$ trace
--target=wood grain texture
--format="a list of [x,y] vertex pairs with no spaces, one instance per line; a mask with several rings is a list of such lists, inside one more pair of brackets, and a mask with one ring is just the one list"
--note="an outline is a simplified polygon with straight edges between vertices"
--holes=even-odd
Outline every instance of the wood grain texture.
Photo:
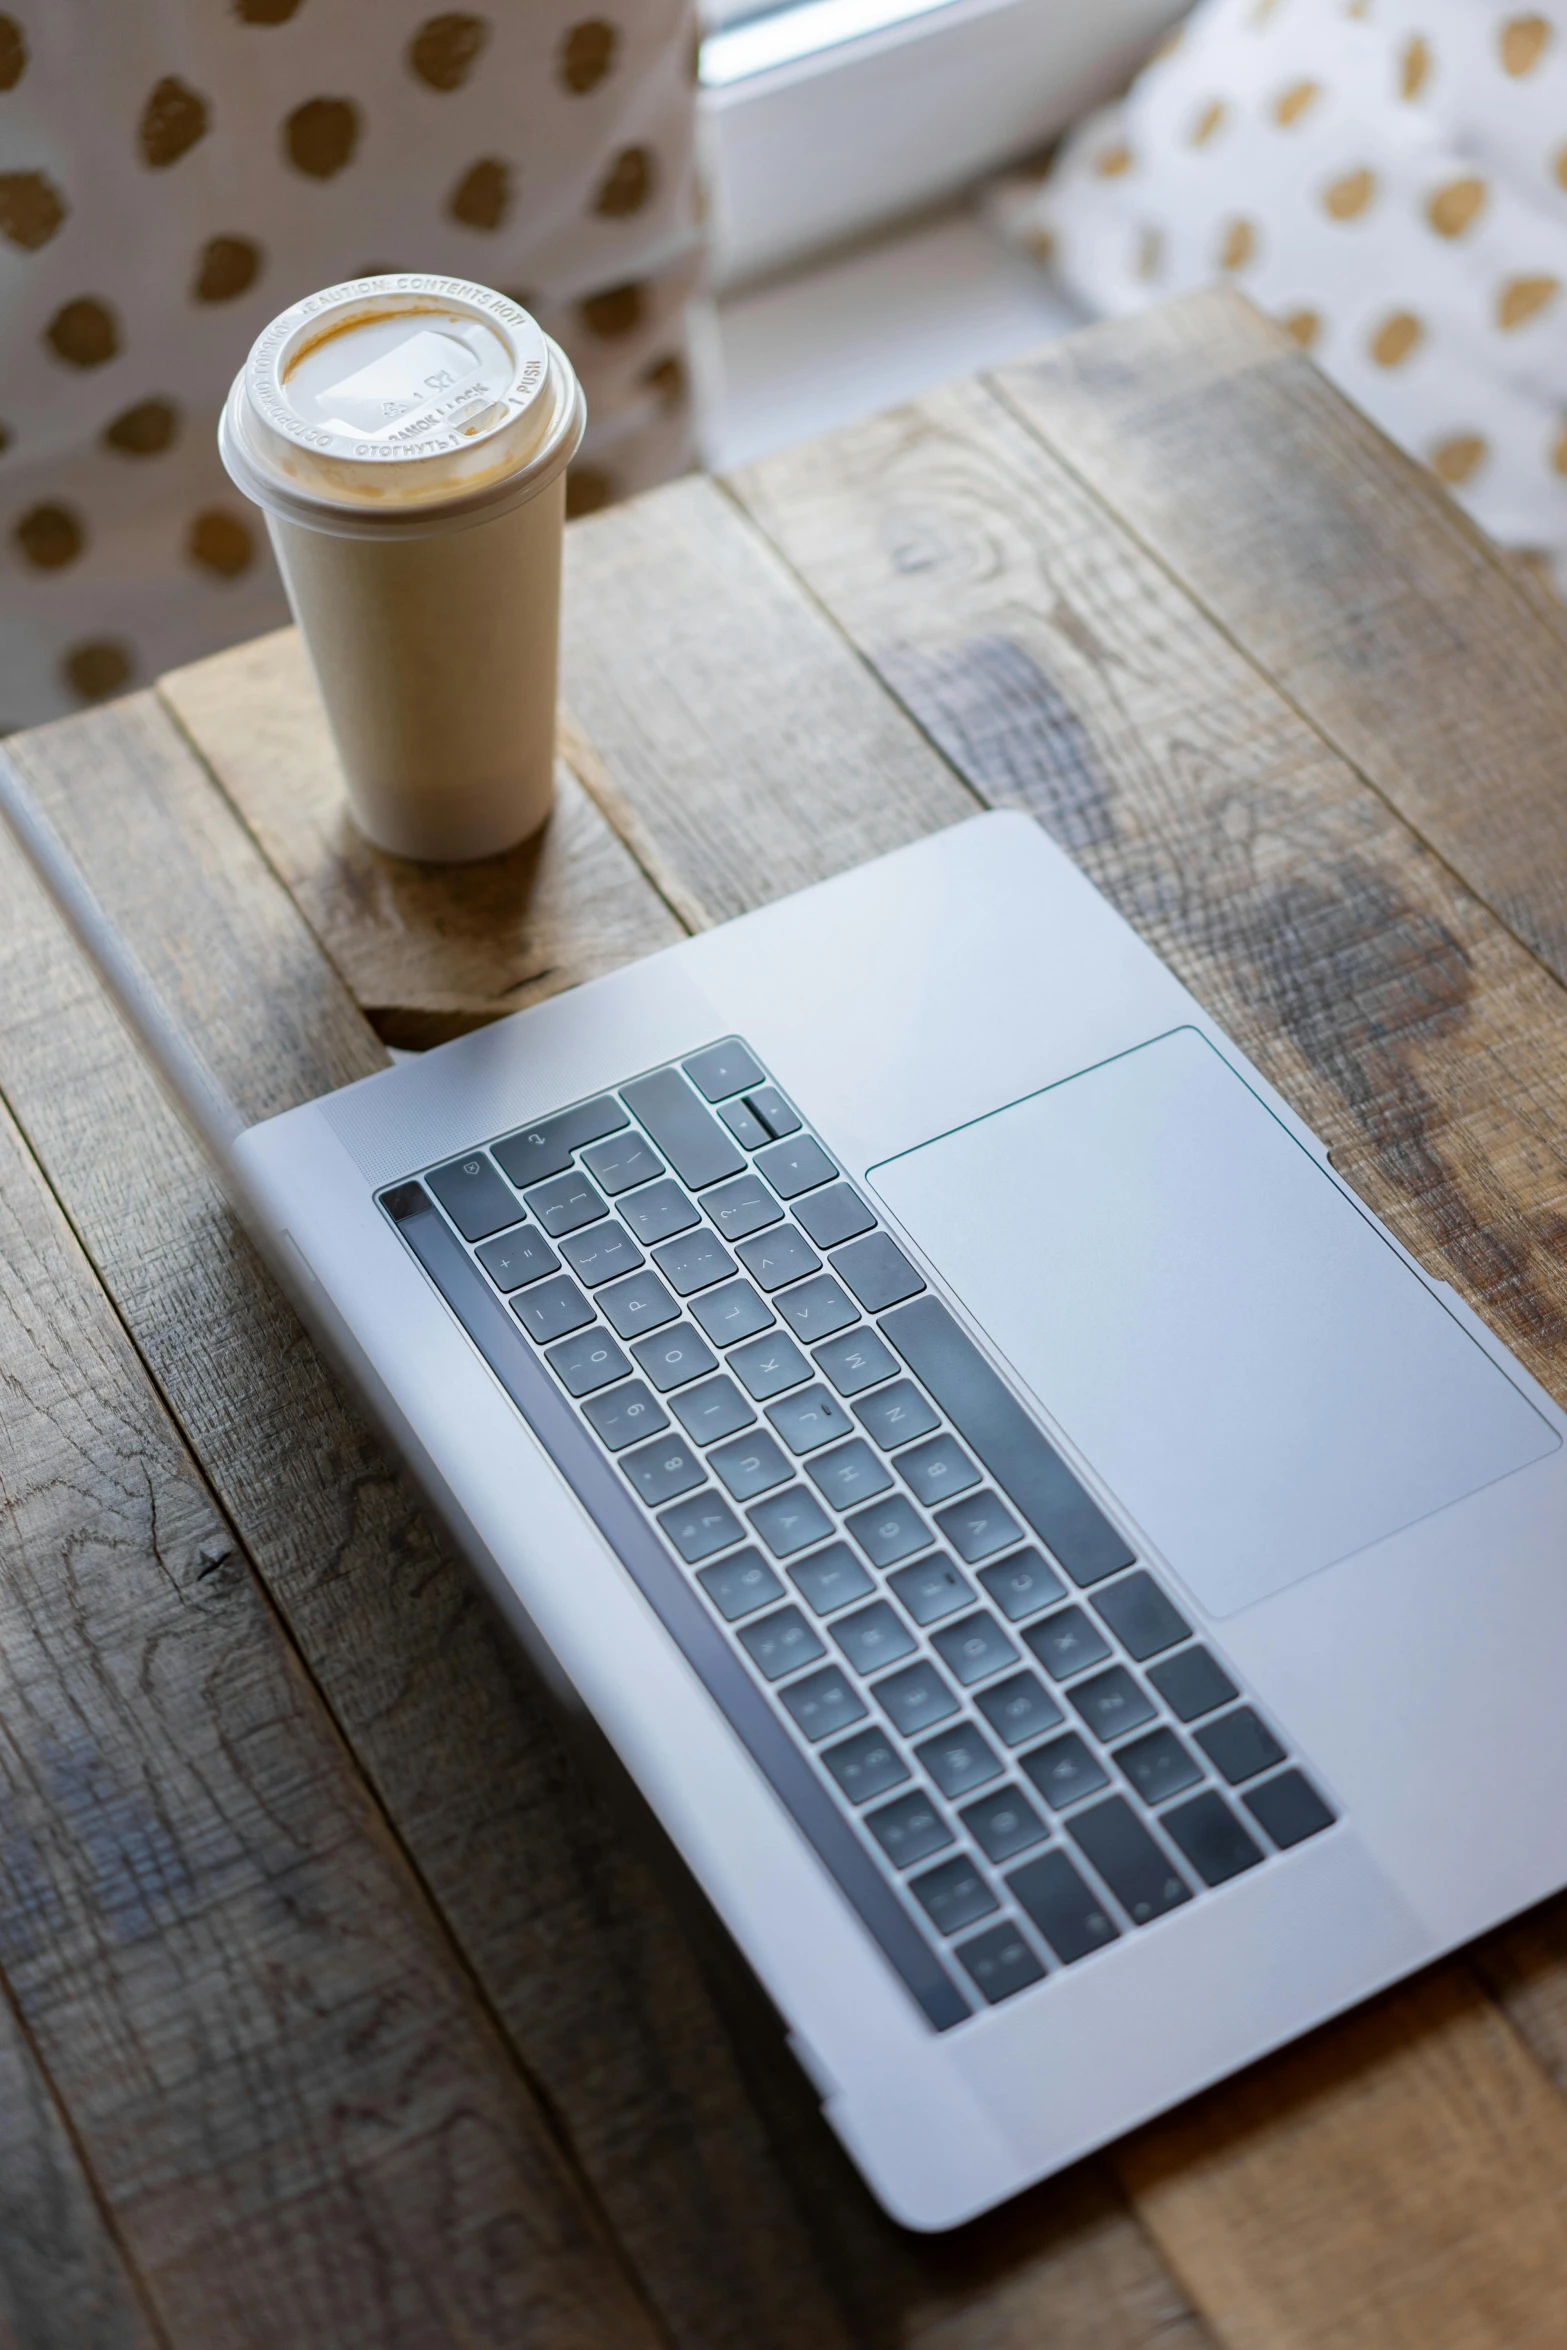
[[972,798],[921,741],[712,481],[690,477],[568,531],[561,688],[573,725],[588,741],[620,801],[636,813],[652,866],[712,920],[723,920],[975,812]]
[[340,767],[297,631],[289,628],[170,674],[159,681],[157,694],[193,741],[306,918],[329,959],[383,1042],[417,1049],[440,1041],[671,943],[682,933],[566,766],[558,768],[556,809],[541,837],[506,855],[455,868],[423,865],[385,855],[365,842],[346,816]]
[[1567,2338],[1567,2176],[1562,2167],[1562,2101],[1492,2006],[1450,1968],[1312,2038],[1130,2143],[1119,2158],[1144,2215],[1227,2344],[1287,2344],[1291,2350],[1554,2350]]
[[574,2346],[613,2340],[653,2348],[657,2337],[581,2188],[531,2103],[121,1328],[8,1119],[0,1119],[0,1356],[7,1370],[0,1489],[6,1536],[0,1583],[0,1967],[171,2344],[418,2346],[511,2340]]
[[[1435,1273],[1462,1289],[1560,1398],[1567,1395],[1567,996],[1112,517],[982,385],[968,385],[749,471],[736,490],[909,711],[985,798],[1032,809],[1333,1147],[1334,1161]],[[1286,2061],[1248,2113],[1256,2148],[1243,2182],[1221,2161],[1204,2171],[1200,2192],[1162,2205],[1157,2232],[1196,2302],[1237,2350],[1290,2350],[1307,2341],[1372,2342],[1359,2315],[1365,2264],[1335,2259],[1337,2122],[1300,2104],[1305,2075]],[[1420,2170],[1403,2159],[1423,2095],[1448,2168],[1439,2197],[1487,2199],[1488,2140],[1453,2131],[1436,2071],[1404,2066],[1408,2039],[1447,2029],[1422,1998],[1471,2016],[1473,1983],[1454,1967],[1442,1991],[1397,1998],[1313,2043],[1324,2065],[1341,2043],[1362,2090],[1363,2159],[1397,2183],[1382,2202],[1382,2281],[1404,2279],[1432,2350],[1502,2349],[1505,2325],[1477,2333],[1477,2308],[1509,2309],[1485,2244],[1465,2236],[1473,2292],[1435,2305],[1424,2284],[1430,2221]],[[1560,1902],[1487,1945],[1480,1958],[1541,2062],[1563,2073],[1564,1941]],[[1483,2034],[1454,2020],[1450,2073],[1503,2110],[1525,2057],[1492,2009]],[[1555,2283],[1540,2265],[1567,2192],[1560,2108],[1535,2102],[1554,2152],[1522,2185],[1532,2200],[1518,2220],[1542,2294]],[[1171,2175],[1193,2158],[1193,2130],[1224,2134],[1222,2092],[1176,2130]],[[1278,2259],[1277,2295],[1255,2248],[1272,2236]],[[1253,2281],[1240,2311],[1226,2281],[1238,2264]],[[1354,630],[1342,657],[1375,659]],[[1144,2140],[1144,2163],[1160,2161],[1160,2130]],[[1377,2084],[1389,2079],[1385,2140]],[[1310,2291],[1292,2262],[1310,2257]]]
[[166,2339],[154,2329],[131,2271],[80,2159],[49,2082],[14,2010],[0,1992],[0,2350],[149,2350]]
[[1337,392],[1287,335],[1231,292],[1174,302],[1137,320],[1071,337],[996,379],[1006,398],[1186,585],[1224,628],[1558,976],[1567,978],[1567,797],[1561,789],[1561,745],[1567,722],[1567,611],[1472,525],[1430,473],[1401,454]]
[[[211,1180],[14,857],[0,855],[0,1088],[6,1093],[380,1798],[604,2208],[672,2341],[776,2350],[843,2350],[848,2339],[670,1903],[566,1748],[554,1717],[462,1569],[444,1558],[409,1489],[332,1382],[216,1196]],[[204,970],[207,1014],[193,1032],[219,1081],[251,1116],[321,1090],[384,1058],[299,915],[181,737],[149,695],[13,743],[31,784],[158,983],[178,998],[185,968]]]

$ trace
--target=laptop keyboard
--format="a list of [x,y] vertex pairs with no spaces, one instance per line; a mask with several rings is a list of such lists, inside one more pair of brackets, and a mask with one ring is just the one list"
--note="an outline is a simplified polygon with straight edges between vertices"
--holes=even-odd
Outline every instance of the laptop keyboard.
[[1273,1728],[1092,1497],[747,1047],[732,1037],[389,1189],[380,1200],[624,1561],[936,2029],[1030,1989],[1329,1827],[1335,1816]]

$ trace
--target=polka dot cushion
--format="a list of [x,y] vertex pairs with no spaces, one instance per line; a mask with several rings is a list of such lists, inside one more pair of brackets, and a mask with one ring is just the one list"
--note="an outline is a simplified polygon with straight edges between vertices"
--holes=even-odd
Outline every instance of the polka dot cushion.
[[694,158],[694,18],[689,0],[482,0],[479,8],[431,13],[428,0],[134,0],[96,10],[13,0],[0,32],[0,731],[70,710],[287,618],[260,517],[229,485],[215,453],[216,416],[232,376],[267,320],[313,287],[376,270],[422,269],[470,276],[516,295],[569,350],[587,390],[591,430],[568,484],[568,507],[582,513],[694,462],[687,351],[703,246]]
[[1389,435],[1428,463],[1499,541],[1567,557],[1567,3],[1524,10],[1486,0],[1204,0],[1119,104],[1088,120],[1069,141],[1048,181],[1007,204],[1008,224],[1094,313],[1115,315],[1217,280],[1231,282],[1276,316]]

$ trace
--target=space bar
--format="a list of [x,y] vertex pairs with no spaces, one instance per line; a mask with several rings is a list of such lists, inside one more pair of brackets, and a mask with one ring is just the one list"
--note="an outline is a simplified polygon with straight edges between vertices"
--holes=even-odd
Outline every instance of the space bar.
[[1134,1554],[1015,1398],[939,1301],[927,1295],[881,1316],[880,1327],[952,1421],[996,1481],[1077,1584],[1090,1585],[1132,1563]]

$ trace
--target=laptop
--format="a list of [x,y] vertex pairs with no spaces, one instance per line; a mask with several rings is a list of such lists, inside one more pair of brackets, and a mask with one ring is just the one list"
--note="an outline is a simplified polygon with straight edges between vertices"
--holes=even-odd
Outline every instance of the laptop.
[[1247,1058],[1029,818],[987,814],[246,1131],[237,1131],[16,789],[0,797],[313,1327],[352,1375],[509,1621],[559,1690],[594,1716],[768,1993],[834,2130],[889,2213],[920,2230],[960,2223],[1567,1882],[1563,1415],[1477,1317],[1399,1247]]

